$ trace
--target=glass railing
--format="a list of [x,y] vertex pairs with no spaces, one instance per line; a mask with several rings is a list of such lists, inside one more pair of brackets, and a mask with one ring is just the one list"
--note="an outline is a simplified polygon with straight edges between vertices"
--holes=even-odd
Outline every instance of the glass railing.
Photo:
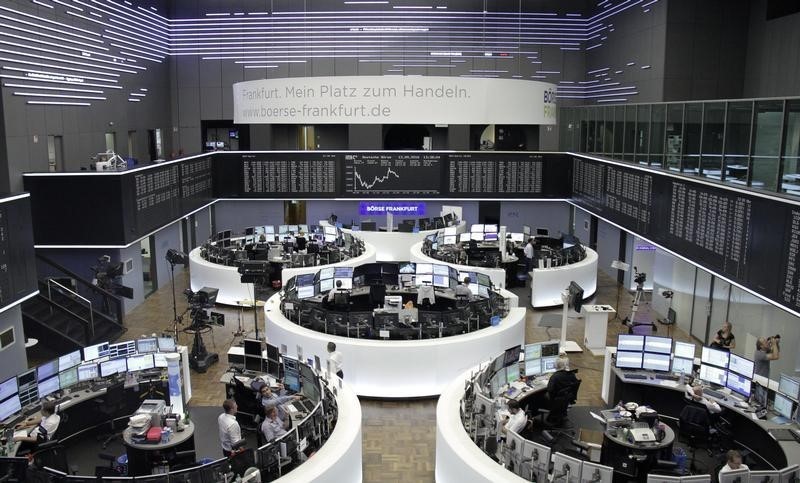
[[592,106],[563,107],[559,109],[559,150],[593,154],[605,157],[711,179],[737,186],[800,197],[800,98],[743,99]]

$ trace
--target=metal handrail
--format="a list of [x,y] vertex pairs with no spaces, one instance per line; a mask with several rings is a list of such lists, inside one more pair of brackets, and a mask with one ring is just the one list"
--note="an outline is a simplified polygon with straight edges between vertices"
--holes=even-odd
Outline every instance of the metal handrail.
[[90,337],[94,337],[95,328],[94,323],[92,302],[71,289],[55,281],[51,278],[47,278],[48,298],[52,300],[51,284],[55,285],[76,299],[80,299],[88,305],[88,312],[89,316],[88,318],[90,333]]

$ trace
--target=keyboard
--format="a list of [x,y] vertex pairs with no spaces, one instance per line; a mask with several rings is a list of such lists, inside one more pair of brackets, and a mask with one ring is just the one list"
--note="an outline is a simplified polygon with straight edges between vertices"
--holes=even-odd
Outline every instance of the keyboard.
[[719,399],[725,400],[727,399],[727,395],[725,393],[718,391],[710,389],[704,389],[702,394],[706,395]]
[[796,429],[785,429],[782,428],[778,429],[769,429],[769,433],[778,441],[790,441],[794,440],[800,443],[800,435]]
[[625,376],[626,379],[643,380],[647,380],[648,378],[649,377],[645,374],[633,373],[626,373]]
[[679,376],[671,374],[656,374],[654,379],[661,380],[677,381],[679,380]]

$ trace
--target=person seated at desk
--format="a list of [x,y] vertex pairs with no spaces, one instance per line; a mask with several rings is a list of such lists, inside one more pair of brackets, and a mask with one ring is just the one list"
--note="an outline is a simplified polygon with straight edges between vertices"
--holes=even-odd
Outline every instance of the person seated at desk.
[[14,436],[13,440],[22,443],[18,451],[35,450],[38,444],[51,440],[58,428],[60,421],[60,417],[56,412],[56,406],[54,402],[50,401],[46,401],[42,403],[41,415],[35,418],[31,422],[26,421],[17,425],[16,429],[23,429],[34,428],[25,436]]
[[[547,387],[547,399],[551,410],[547,418],[548,424],[561,424],[566,413],[555,407],[556,403],[565,396],[565,392],[569,390],[580,382],[574,372],[569,370],[569,359],[566,357],[559,357],[556,362],[556,372],[550,376]],[[564,406],[564,410],[569,403],[567,400],[567,405]]]
[[525,413],[521,408],[518,401],[513,399],[510,399],[507,404],[511,416],[505,419],[500,429],[502,436],[505,436],[508,430],[510,430],[518,434],[524,429],[527,423],[527,417]]
[[277,407],[273,407],[267,408],[266,417],[260,428],[267,442],[273,441],[277,438],[287,433],[281,420],[278,415]]
[[307,240],[304,233],[300,231],[295,238],[295,242],[298,252],[304,254],[306,253],[308,241]]
[[462,283],[455,287],[454,291],[457,298],[466,298],[468,301],[471,297],[472,293],[469,287],[471,280],[469,276],[467,276],[463,279]]
[[748,466],[742,463],[742,456],[739,451],[735,450],[729,450],[726,454],[726,463],[720,470],[718,475],[718,479],[721,479],[721,474],[731,471],[738,470],[742,469],[749,470]]
[[265,413],[271,408],[276,408],[278,412],[278,417],[283,423],[285,428],[289,428],[291,423],[288,414],[283,405],[290,402],[298,401],[302,399],[302,395],[287,395],[286,391],[283,385],[278,382],[278,394],[273,393],[271,387],[267,384],[261,387],[259,397],[261,404],[264,409]]
[[699,385],[692,386],[686,383],[685,388],[685,398],[703,405],[712,414],[721,413],[721,408],[718,403],[709,399],[703,395],[703,387]]
[[327,303],[332,304],[334,303],[337,293],[347,293],[348,291],[342,288],[342,280],[336,280],[334,288],[329,291],[325,299]]
[[435,304],[435,290],[433,286],[426,284],[422,284],[417,289],[417,306],[423,306],[423,303],[426,299],[431,306]]

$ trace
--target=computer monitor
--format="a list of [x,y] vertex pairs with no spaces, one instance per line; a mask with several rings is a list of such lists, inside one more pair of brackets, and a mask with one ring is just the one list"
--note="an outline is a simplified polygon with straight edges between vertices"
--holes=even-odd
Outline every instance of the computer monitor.
[[[541,444],[531,441],[525,441],[522,451],[522,460],[528,462],[538,476],[536,480],[544,482],[549,471],[551,456],[551,448]],[[524,476],[528,475],[520,475]]]
[[250,356],[258,357],[262,357],[262,352],[263,350],[261,341],[257,339],[244,339],[243,343],[244,349],[244,354]]
[[155,368],[153,354],[140,354],[138,355],[128,356],[127,361],[127,368],[128,372],[132,372],[151,369]]
[[582,461],[581,482],[583,483],[612,483],[614,468],[589,461]]
[[264,364],[265,366],[265,361],[261,357],[249,356],[244,356],[244,362],[245,370],[254,372],[259,373],[263,372]]
[[301,384],[301,380],[298,373],[290,373],[288,372],[284,374],[284,384],[288,390],[294,393],[300,393],[302,388]]
[[86,364],[83,364],[77,367],[78,382],[82,382],[89,381],[99,377],[99,368],[98,364],[94,363],[90,363]]
[[780,376],[779,383],[778,392],[796,401],[800,398],[800,381],[787,375],[782,373]]
[[726,387],[746,398],[749,398],[751,394],[751,389],[752,381],[748,378],[730,371],[728,371],[726,382]]
[[718,367],[701,363],[699,376],[702,381],[718,385],[724,387],[726,383],[727,373],[725,369]]
[[37,372],[37,381],[41,381],[49,378],[57,374],[59,369],[58,363],[58,359],[54,359],[43,364],[37,367],[36,374]]
[[429,263],[416,263],[416,273],[417,275],[421,275],[432,274],[433,272],[433,264]]
[[789,398],[780,393],[775,393],[774,397],[773,406],[773,411],[784,418],[791,419],[793,410],[793,401]]
[[59,382],[59,378],[57,375],[44,380],[38,381],[38,389],[39,397],[43,398],[59,390],[60,388]]
[[754,371],[754,363],[750,360],[732,353],[730,353],[729,358],[729,363],[728,370],[740,375],[744,376],[749,379],[752,379]]
[[695,356],[695,344],[686,342],[674,341],[674,356],[686,359],[693,359]]
[[138,353],[147,353],[156,352],[159,350],[158,343],[158,339],[154,337],[150,338],[144,338],[136,340],[136,349]]
[[70,387],[78,383],[77,367],[72,367],[64,371],[60,371],[58,376],[59,380],[59,385],[62,390]]
[[458,241],[461,243],[465,243],[470,241],[471,239],[471,234],[470,232],[466,232],[458,235]]
[[456,236],[457,234],[457,227],[453,226],[449,226],[444,229],[443,234],[445,236]]
[[582,462],[581,460],[556,451],[553,458],[553,481],[559,481],[565,483],[581,483]]
[[526,361],[530,359],[538,359],[542,357],[542,343],[532,343],[525,346],[524,352],[525,356],[524,356]]
[[514,364],[506,367],[506,383],[510,385],[520,379],[520,372],[518,364]]
[[443,236],[443,240],[442,244],[445,245],[455,245],[457,242],[457,236],[455,235],[449,236],[451,235]]
[[484,241],[485,235],[484,233],[480,232],[472,232],[471,235],[471,240],[478,241]]
[[297,286],[297,297],[300,299],[304,299],[312,297],[315,295],[315,288],[314,284],[309,286]]
[[733,470],[719,473],[719,483],[749,483],[750,479],[750,473],[749,469],[736,469],[738,470]]
[[641,369],[643,360],[643,352],[623,351],[617,351],[616,358],[615,367],[620,368]]
[[645,336],[644,347],[644,352],[667,354],[672,354],[672,338],[668,337],[649,336]]
[[72,367],[79,365],[82,361],[81,357],[81,353],[80,349],[66,354],[59,357],[58,362],[59,371],[63,371]]
[[0,403],[0,421],[3,421],[7,419],[12,415],[20,411],[21,409],[21,404],[18,395],[14,394],[13,396],[1,402]]
[[558,356],[554,356],[550,357],[544,357],[541,359],[542,363],[542,374],[552,373],[557,371],[557,365]]
[[158,352],[153,354],[154,362],[154,367],[157,368],[164,368],[168,367],[168,363],[167,358],[165,353]]
[[541,343],[542,347],[542,357],[558,356],[560,351],[560,341],[549,341]]
[[334,281],[331,277],[326,279],[321,279],[319,282],[319,293],[324,294],[325,294],[329,292],[334,288]]
[[796,483],[800,482],[800,465],[796,464],[793,464],[779,471],[780,479],[780,483]]
[[18,391],[17,379],[15,375],[0,384],[0,401],[2,401],[17,393]]
[[542,360],[539,358],[531,359],[525,358],[525,376],[528,377],[537,376],[542,374]]
[[759,407],[766,408],[768,403],[768,392],[766,388],[757,382],[753,382],[751,402],[755,405]]
[[646,483],[681,483],[681,477],[677,476],[661,475],[649,473],[647,476]]
[[640,335],[632,334],[619,334],[618,336],[617,351],[637,351],[641,352],[644,348],[644,336]]
[[645,352],[642,358],[642,369],[665,372],[669,372],[670,368],[671,357],[669,353],[664,354]]
[[520,233],[511,233],[510,236],[511,241],[517,243],[523,243],[524,241],[524,234]]
[[505,453],[505,467],[517,473],[522,459],[522,450],[524,446],[525,439],[517,433],[511,430],[507,430],[506,434]]
[[175,340],[171,337],[157,337],[158,350],[161,352],[175,352],[176,348]]
[[485,224],[484,227],[484,233],[497,233],[498,231],[498,225],[496,224]]
[[750,483],[780,483],[780,471],[770,471],[764,470],[758,471],[754,471],[750,470]]
[[[549,229],[545,228],[536,228],[536,236],[541,236],[545,237],[549,236]],[[530,229],[528,226],[528,233],[530,233]]]
[[729,361],[729,352],[714,349],[707,347],[703,347],[701,354],[701,362],[707,364],[711,364],[718,367],[727,368]]
[[475,233],[483,233],[484,231],[484,224],[473,224],[470,229],[470,232]]
[[692,374],[694,362],[694,359],[690,359],[675,356],[672,360],[672,364],[671,368],[673,373],[679,374],[681,373],[689,375]]
[[115,374],[119,373],[123,373],[127,372],[127,360],[124,356],[119,358],[113,359],[106,361],[100,363],[100,375],[103,377],[108,377]]

